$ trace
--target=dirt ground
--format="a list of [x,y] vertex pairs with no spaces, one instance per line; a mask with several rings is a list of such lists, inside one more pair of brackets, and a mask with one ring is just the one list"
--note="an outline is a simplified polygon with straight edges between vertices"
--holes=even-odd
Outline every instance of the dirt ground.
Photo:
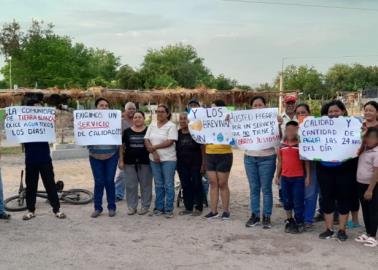
[[[178,216],[178,209],[175,210],[175,217],[169,220],[163,217],[136,216],[126,216],[126,201],[119,202],[117,217],[110,218],[105,214],[95,220],[89,217],[92,210],[92,205],[78,206],[63,204],[62,209],[69,217],[65,220],[58,220],[52,215],[49,205],[42,200],[38,202],[36,218],[26,222],[22,220],[22,213],[13,213],[10,222],[0,221],[0,269],[110,269],[209,269],[317,269],[377,269],[378,261],[378,249],[366,248],[353,241],[354,237],[364,230],[360,229],[349,231],[350,240],[343,243],[333,240],[318,240],[318,233],[323,229],[322,224],[316,224],[315,230],[301,235],[290,235],[283,232],[284,213],[282,209],[274,208],[273,217],[274,227],[270,230],[264,230],[260,227],[248,228],[244,225],[249,216],[249,190],[243,166],[242,153],[236,151],[230,182],[231,190],[231,209],[232,219],[228,221],[215,220],[207,221],[200,217]],[[66,188],[86,188],[92,190],[93,182],[87,159],[54,161],[56,178],[64,180]],[[23,166],[23,156],[2,156],[2,173],[6,197],[14,194],[18,188],[20,171]]]

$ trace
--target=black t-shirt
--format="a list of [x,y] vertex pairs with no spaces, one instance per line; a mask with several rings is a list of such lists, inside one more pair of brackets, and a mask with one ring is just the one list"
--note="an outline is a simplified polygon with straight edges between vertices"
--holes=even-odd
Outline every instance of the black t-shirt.
[[180,163],[181,163],[189,165],[189,166],[194,165],[201,165],[202,163],[202,158],[201,145],[195,142],[192,137],[190,133],[183,133],[180,129],[178,132],[178,139],[176,143],[177,159],[179,164]]
[[149,164],[150,162],[149,158],[149,154],[144,144],[144,139],[147,129],[146,127],[142,132],[136,132],[129,128],[124,131],[122,140],[125,145],[124,159],[124,163],[127,164]]
[[48,142],[32,142],[30,143],[24,143],[25,155],[25,163],[31,165],[42,165],[50,163],[52,160],[50,154],[50,148]]

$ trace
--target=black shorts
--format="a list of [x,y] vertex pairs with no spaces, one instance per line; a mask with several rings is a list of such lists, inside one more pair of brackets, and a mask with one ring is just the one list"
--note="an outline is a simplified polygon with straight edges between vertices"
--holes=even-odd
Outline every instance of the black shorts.
[[[354,160],[350,160],[337,167],[328,167],[321,164],[317,162],[317,174],[320,191],[322,199],[322,209],[324,213],[328,214],[332,213],[336,210],[342,215],[346,215],[354,208],[355,194],[357,191],[355,188],[355,176],[356,172],[352,173],[353,164]],[[336,202],[337,203],[337,210],[336,208]]]
[[233,154],[231,153],[229,154],[206,154],[206,170],[209,171],[223,172],[226,173],[226,172],[230,172],[233,162]]

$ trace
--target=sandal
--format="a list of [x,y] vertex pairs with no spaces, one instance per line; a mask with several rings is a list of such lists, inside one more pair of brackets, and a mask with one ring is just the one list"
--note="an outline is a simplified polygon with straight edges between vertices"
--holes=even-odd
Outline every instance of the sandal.
[[11,215],[7,213],[4,212],[0,214],[0,219],[9,220],[11,217]]
[[35,217],[35,216],[34,212],[30,212],[26,213],[23,217],[23,220],[29,220]]
[[364,243],[370,238],[365,234],[363,234],[361,235],[356,238],[355,237],[355,241],[360,243]]
[[55,216],[59,219],[65,219],[66,217],[66,215],[62,212],[59,212],[55,213]]
[[375,238],[371,237],[369,237],[364,244],[364,246],[369,247],[376,247],[378,246],[378,242]]

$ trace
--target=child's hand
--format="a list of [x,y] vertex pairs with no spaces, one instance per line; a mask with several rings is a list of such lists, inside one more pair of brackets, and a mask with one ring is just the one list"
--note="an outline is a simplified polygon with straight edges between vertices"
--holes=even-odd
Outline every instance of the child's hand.
[[305,179],[305,187],[308,187],[311,183],[310,175],[309,177],[308,175]]
[[373,193],[372,191],[368,189],[368,191],[367,189],[364,195],[364,198],[365,200],[370,201],[372,199]]
[[280,178],[276,176],[274,178],[274,182],[276,185],[280,185]]

